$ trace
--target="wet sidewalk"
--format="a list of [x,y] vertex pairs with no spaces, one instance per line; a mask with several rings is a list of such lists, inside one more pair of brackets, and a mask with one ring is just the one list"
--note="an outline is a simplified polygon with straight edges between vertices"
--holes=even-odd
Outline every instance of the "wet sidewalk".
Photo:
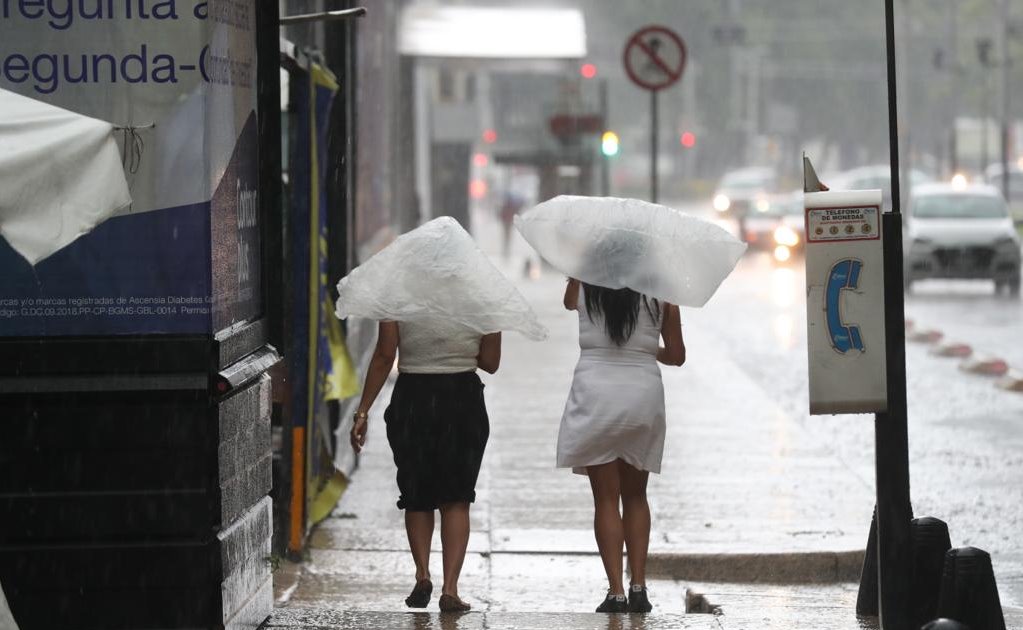
[[[334,513],[312,533],[305,562],[287,565],[276,573],[278,606],[268,627],[299,629],[326,628],[601,628],[786,628],[870,629],[875,620],[855,618],[856,585],[872,500],[868,487],[773,402],[770,395],[745,378],[710,335],[700,336],[702,318],[725,316],[709,310],[684,314],[689,359],[682,369],[664,368],[669,424],[662,475],[651,475],[650,494],[653,522],[649,586],[655,609],[651,615],[612,616],[592,614],[606,585],[591,529],[592,511],[587,479],[553,467],[557,426],[576,358],[574,314],[560,308],[561,278],[546,276],[520,285],[553,333],[547,343],[531,343],[516,335],[506,335],[501,371],[486,378],[492,432],[472,512],[472,535],[459,589],[475,610],[464,616],[438,615],[435,600],[427,612],[411,612],[402,605],[414,579],[397,500],[394,470],[383,429],[382,414],[390,390],[386,388],[372,413],[367,447],[357,473]],[[435,535],[432,568],[438,589],[441,575],[439,536]],[[1020,614],[1007,610],[1009,628],[1023,628]]]
[[[758,627],[800,627],[793,614],[778,614],[779,624],[763,625],[766,619],[814,598],[837,617],[827,628],[863,628],[853,614],[855,590],[873,500],[869,487],[786,414],[770,393],[749,379],[712,335],[701,335],[702,322],[730,316],[712,307],[682,311],[689,361],[681,368],[663,368],[669,426],[661,475],[652,475],[649,490],[653,522],[649,568],[654,614],[612,627],[748,628],[726,622],[756,621]],[[515,334],[505,334],[501,371],[485,376],[491,435],[472,512],[473,531],[459,590],[475,609],[452,627],[609,627],[607,617],[592,614],[606,587],[592,532],[592,507],[587,478],[554,468],[556,432],[578,354],[575,314],[560,307],[564,280],[553,273],[518,283],[552,333],[549,341],[535,344]],[[356,475],[335,512],[311,536],[307,561],[278,572],[278,607],[270,627],[450,627],[438,615],[410,614],[402,603],[414,580],[400,512],[395,507],[397,490],[381,417],[390,391],[385,389],[371,415],[367,447]],[[705,582],[739,584],[715,595],[736,602],[732,617],[726,601],[704,600],[724,614],[685,614],[687,588],[692,611]],[[433,571],[436,585],[440,580],[439,536],[435,536]],[[740,604],[758,593],[773,593],[760,599],[765,607]],[[514,259],[505,271],[512,277],[523,269]],[[806,587],[777,586],[770,583],[818,583]],[[805,627],[823,627],[814,615]]]

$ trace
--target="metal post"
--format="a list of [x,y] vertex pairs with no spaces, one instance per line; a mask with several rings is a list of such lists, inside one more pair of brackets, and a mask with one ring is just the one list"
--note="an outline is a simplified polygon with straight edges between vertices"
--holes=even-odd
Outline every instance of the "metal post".
[[889,130],[891,173],[891,211],[883,215],[884,280],[888,411],[875,415],[879,606],[881,629],[886,630],[909,630],[912,624],[910,607],[912,582],[910,529],[912,516],[910,501],[906,396],[903,261],[897,106],[893,0],[885,0]]
[[1002,171],[1002,188],[1004,196],[1007,202],[1011,200],[1009,164],[1010,108],[1010,68],[1009,45],[1010,26],[1009,19],[1008,0],[1001,0],[1000,4],[1001,16],[1001,43],[1002,99],[1000,132],[1001,142],[1001,152],[1000,159]]
[[990,79],[989,81],[990,68],[985,65],[982,77],[983,84],[981,113],[982,113],[981,161],[979,170],[983,177],[987,178],[987,168],[989,164],[988,142],[989,138],[989,99]]
[[959,95],[958,82],[959,76],[962,72],[959,62],[958,39],[958,20],[959,0],[949,0],[950,16],[950,32],[949,39],[951,51],[950,56],[950,73],[953,79],[953,88],[950,92],[951,98],[951,110],[950,163],[951,167],[949,175],[953,175],[958,172],[958,142],[957,123],[959,112]]
[[259,189],[258,193],[262,246],[262,273],[264,305],[268,325],[267,340],[278,349],[285,350],[283,314],[284,295],[283,264],[283,249],[281,161],[280,32],[278,3],[260,3],[256,11],[257,47],[257,102],[259,173]]
[[[601,78],[599,81],[599,106],[603,127],[606,132],[609,128],[607,79]],[[609,168],[610,164],[610,156],[606,155],[601,150],[601,196],[610,196]]]
[[650,144],[651,166],[651,202],[656,203],[658,200],[658,107],[657,90],[651,90],[651,135]]

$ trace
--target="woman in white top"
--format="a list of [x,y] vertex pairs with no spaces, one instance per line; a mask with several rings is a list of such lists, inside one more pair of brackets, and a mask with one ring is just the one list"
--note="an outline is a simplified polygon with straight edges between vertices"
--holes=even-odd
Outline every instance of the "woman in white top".
[[[645,589],[645,568],[650,528],[650,514],[646,496],[648,472],[659,472],[665,432],[664,392],[658,362],[679,367],[686,361],[678,306],[652,300],[628,288],[611,289],[585,284],[570,278],[564,297],[565,308],[578,311],[580,355],[558,435],[557,464],[589,477],[595,505],[594,526],[596,539],[609,584],[608,594],[596,612],[648,612],[652,609]],[[631,586],[627,598],[623,585],[623,543],[628,552]]]
[[471,607],[459,598],[457,585],[469,538],[469,504],[475,500],[475,486],[490,428],[483,396],[483,385],[476,373],[477,367],[493,374],[499,367],[501,355],[501,333],[480,334],[451,322],[413,323],[382,321],[379,325],[379,336],[351,433],[351,444],[358,453],[365,443],[368,413],[386,380],[397,355],[399,373],[385,417],[388,438],[397,468],[398,508],[405,510],[405,526],[415,566],[416,585],[405,602],[408,607],[426,608],[432,595],[429,561],[436,509],[440,511],[444,585],[439,603],[441,611],[467,611]]

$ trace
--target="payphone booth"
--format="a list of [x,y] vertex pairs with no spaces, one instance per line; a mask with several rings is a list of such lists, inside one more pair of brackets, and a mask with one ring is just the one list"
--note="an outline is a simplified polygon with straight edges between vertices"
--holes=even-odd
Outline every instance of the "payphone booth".
[[869,413],[882,412],[887,409],[887,394],[884,286],[881,208],[882,195],[880,190],[862,191],[830,191],[805,193],[807,320],[809,371],[809,405],[811,414]]

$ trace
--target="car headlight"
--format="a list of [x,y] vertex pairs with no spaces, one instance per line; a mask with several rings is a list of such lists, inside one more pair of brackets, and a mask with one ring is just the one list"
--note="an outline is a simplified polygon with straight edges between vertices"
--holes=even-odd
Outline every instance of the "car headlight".
[[713,199],[713,205],[714,209],[720,212],[725,212],[730,208],[731,204],[730,198],[723,194],[717,194]]
[[1004,236],[995,240],[994,245],[996,247],[1018,247],[1018,242],[1014,237],[1010,236]]
[[790,227],[784,225],[776,228],[774,232],[774,239],[777,244],[792,247],[798,244],[800,239],[798,233]]

